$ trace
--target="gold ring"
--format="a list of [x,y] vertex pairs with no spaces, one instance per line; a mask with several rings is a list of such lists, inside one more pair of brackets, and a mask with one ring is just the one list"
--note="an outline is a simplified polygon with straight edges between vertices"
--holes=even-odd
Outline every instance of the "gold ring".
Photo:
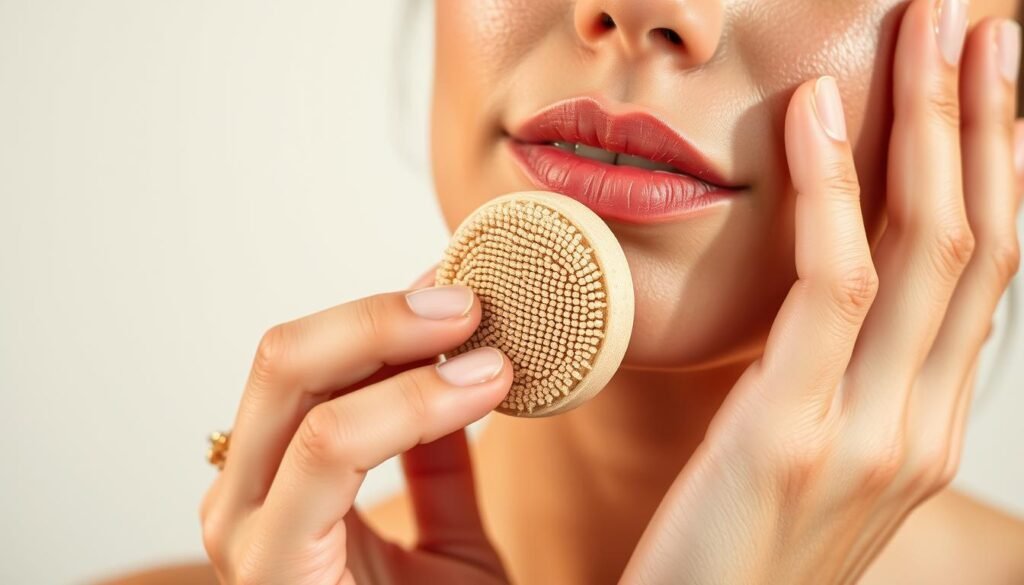
[[207,452],[207,459],[209,463],[215,466],[219,469],[223,469],[230,441],[230,431],[225,432],[214,432],[209,435],[209,440],[210,446]]

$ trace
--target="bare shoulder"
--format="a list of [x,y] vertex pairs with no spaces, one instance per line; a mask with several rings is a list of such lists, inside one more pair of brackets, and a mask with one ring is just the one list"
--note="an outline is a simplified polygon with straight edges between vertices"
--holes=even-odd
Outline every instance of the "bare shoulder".
[[[947,489],[935,496],[912,513],[858,585],[891,585],[895,583],[927,583],[931,585],[1024,585],[1024,520],[961,492]],[[404,490],[362,511],[365,521],[381,535],[404,546],[412,546],[416,537],[408,495]]]
[[[961,492],[947,488],[914,511],[908,518],[859,585],[891,585],[895,583],[928,583],[932,585],[961,585],[968,583],[979,585],[1024,585],[1024,520]],[[407,547],[412,546],[416,536],[408,492],[402,491],[360,511],[366,523],[383,537]]]
[[868,572],[860,581],[860,585],[888,585],[892,583],[928,583],[932,585],[959,585],[965,583],[984,585],[1024,585],[1024,520],[956,490],[946,489],[922,505],[910,515]]
[[[891,585],[895,583],[928,583],[932,585],[1020,585],[1024,584],[1024,521],[963,493],[948,488],[921,506],[911,514],[858,585]],[[359,511],[367,524],[383,537],[408,547],[416,540],[409,495],[404,490]],[[187,583],[199,585],[215,585],[217,580],[210,566],[204,563],[159,568],[106,581],[97,585],[155,585]]]

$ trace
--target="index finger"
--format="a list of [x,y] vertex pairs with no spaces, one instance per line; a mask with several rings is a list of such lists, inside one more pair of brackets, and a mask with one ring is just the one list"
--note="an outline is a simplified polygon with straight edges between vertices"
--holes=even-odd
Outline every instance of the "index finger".
[[501,351],[490,347],[482,347],[458,355],[439,364],[416,368],[319,405],[310,411],[289,444],[260,513],[273,540],[285,548],[324,535],[348,513],[367,470],[419,444],[431,442],[475,421],[497,406],[507,393],[512,381],[512,365]]
[[270,485],[286,446],[308,410],[328,398],[329,393],[345,389],[373,375],[385,366],[398,366],[433,357],[456,346],[470,336],[479,322],[480,306],[467,287],[455,286],[379,294],[340,305],[272,328],[264,336],[257,351],[232,432],[231,451],[222,472],[225,491],[241,505],[261,499]]
[[[894,116],[888,153],[886,195],[887,229],[875,248],[881,286],[875,306],[864,324],[861,343],[857,348],[850,368],[852,376],[861,382],[856,397],[868,428],[876,424],[879,415],[900,419],[906,409],[908,393],[933,342],[955,286],[974,249],[974,239],[965,211],[961,146],[961,108],[959,90],[960,54],[967,25],[966,0],[914,0],[908,7],[900,26],[893,66],[893,94]],[[937,20],[933,10],[941,6]]]
[[800,86],[791,100],[786,119],[786,147],[793,184],[796,190],[796,268],[798,279],[789,292],[770,331],[763,357],[757,364],[755,382],[770,397],[807,404],[808,400],[823,412],[830,404],[850,356],[859,329],[877,288],[877,279],[871,259],[860,203],[860,191],[846,130],[840,95],[834,79],[827,76]]

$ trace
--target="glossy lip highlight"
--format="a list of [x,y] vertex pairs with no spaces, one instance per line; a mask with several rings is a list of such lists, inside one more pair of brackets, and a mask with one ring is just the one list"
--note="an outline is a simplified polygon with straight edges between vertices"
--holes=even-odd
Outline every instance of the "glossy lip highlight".
[[[730,184],[706,157],[677,132],[653,115],[638,110],[617,116],[605,111],[595,98],[581,97],[558,102],[516,125],[509,135],[508,146],[521,169],[539,187],[562,193],[586,204],[603,217],[637,223],[651,223],[674,219],[737,193],[744,187]],[[554,142],[576,143],[643,158],[670,165],[679,172],[654,171],[628,166],[611,164],[579,156],[552,146]]]

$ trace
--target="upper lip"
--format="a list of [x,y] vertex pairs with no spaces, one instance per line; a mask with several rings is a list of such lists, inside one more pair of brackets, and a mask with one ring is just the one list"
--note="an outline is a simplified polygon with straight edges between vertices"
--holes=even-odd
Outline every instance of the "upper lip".
[[604,109],[599,101],[590,97],[579,97],[564,100],[548,106],[515,126],[510,132],[512,139],[528,143],[551,143],[557,141],[583,144],[611,151],[645,158],[670,165],[681,172],[718,187],[735,188],[740,186],[731,183],[700,150],[667,124],[654,115],[641,111],[633,111],[622,114],[613,114]]

